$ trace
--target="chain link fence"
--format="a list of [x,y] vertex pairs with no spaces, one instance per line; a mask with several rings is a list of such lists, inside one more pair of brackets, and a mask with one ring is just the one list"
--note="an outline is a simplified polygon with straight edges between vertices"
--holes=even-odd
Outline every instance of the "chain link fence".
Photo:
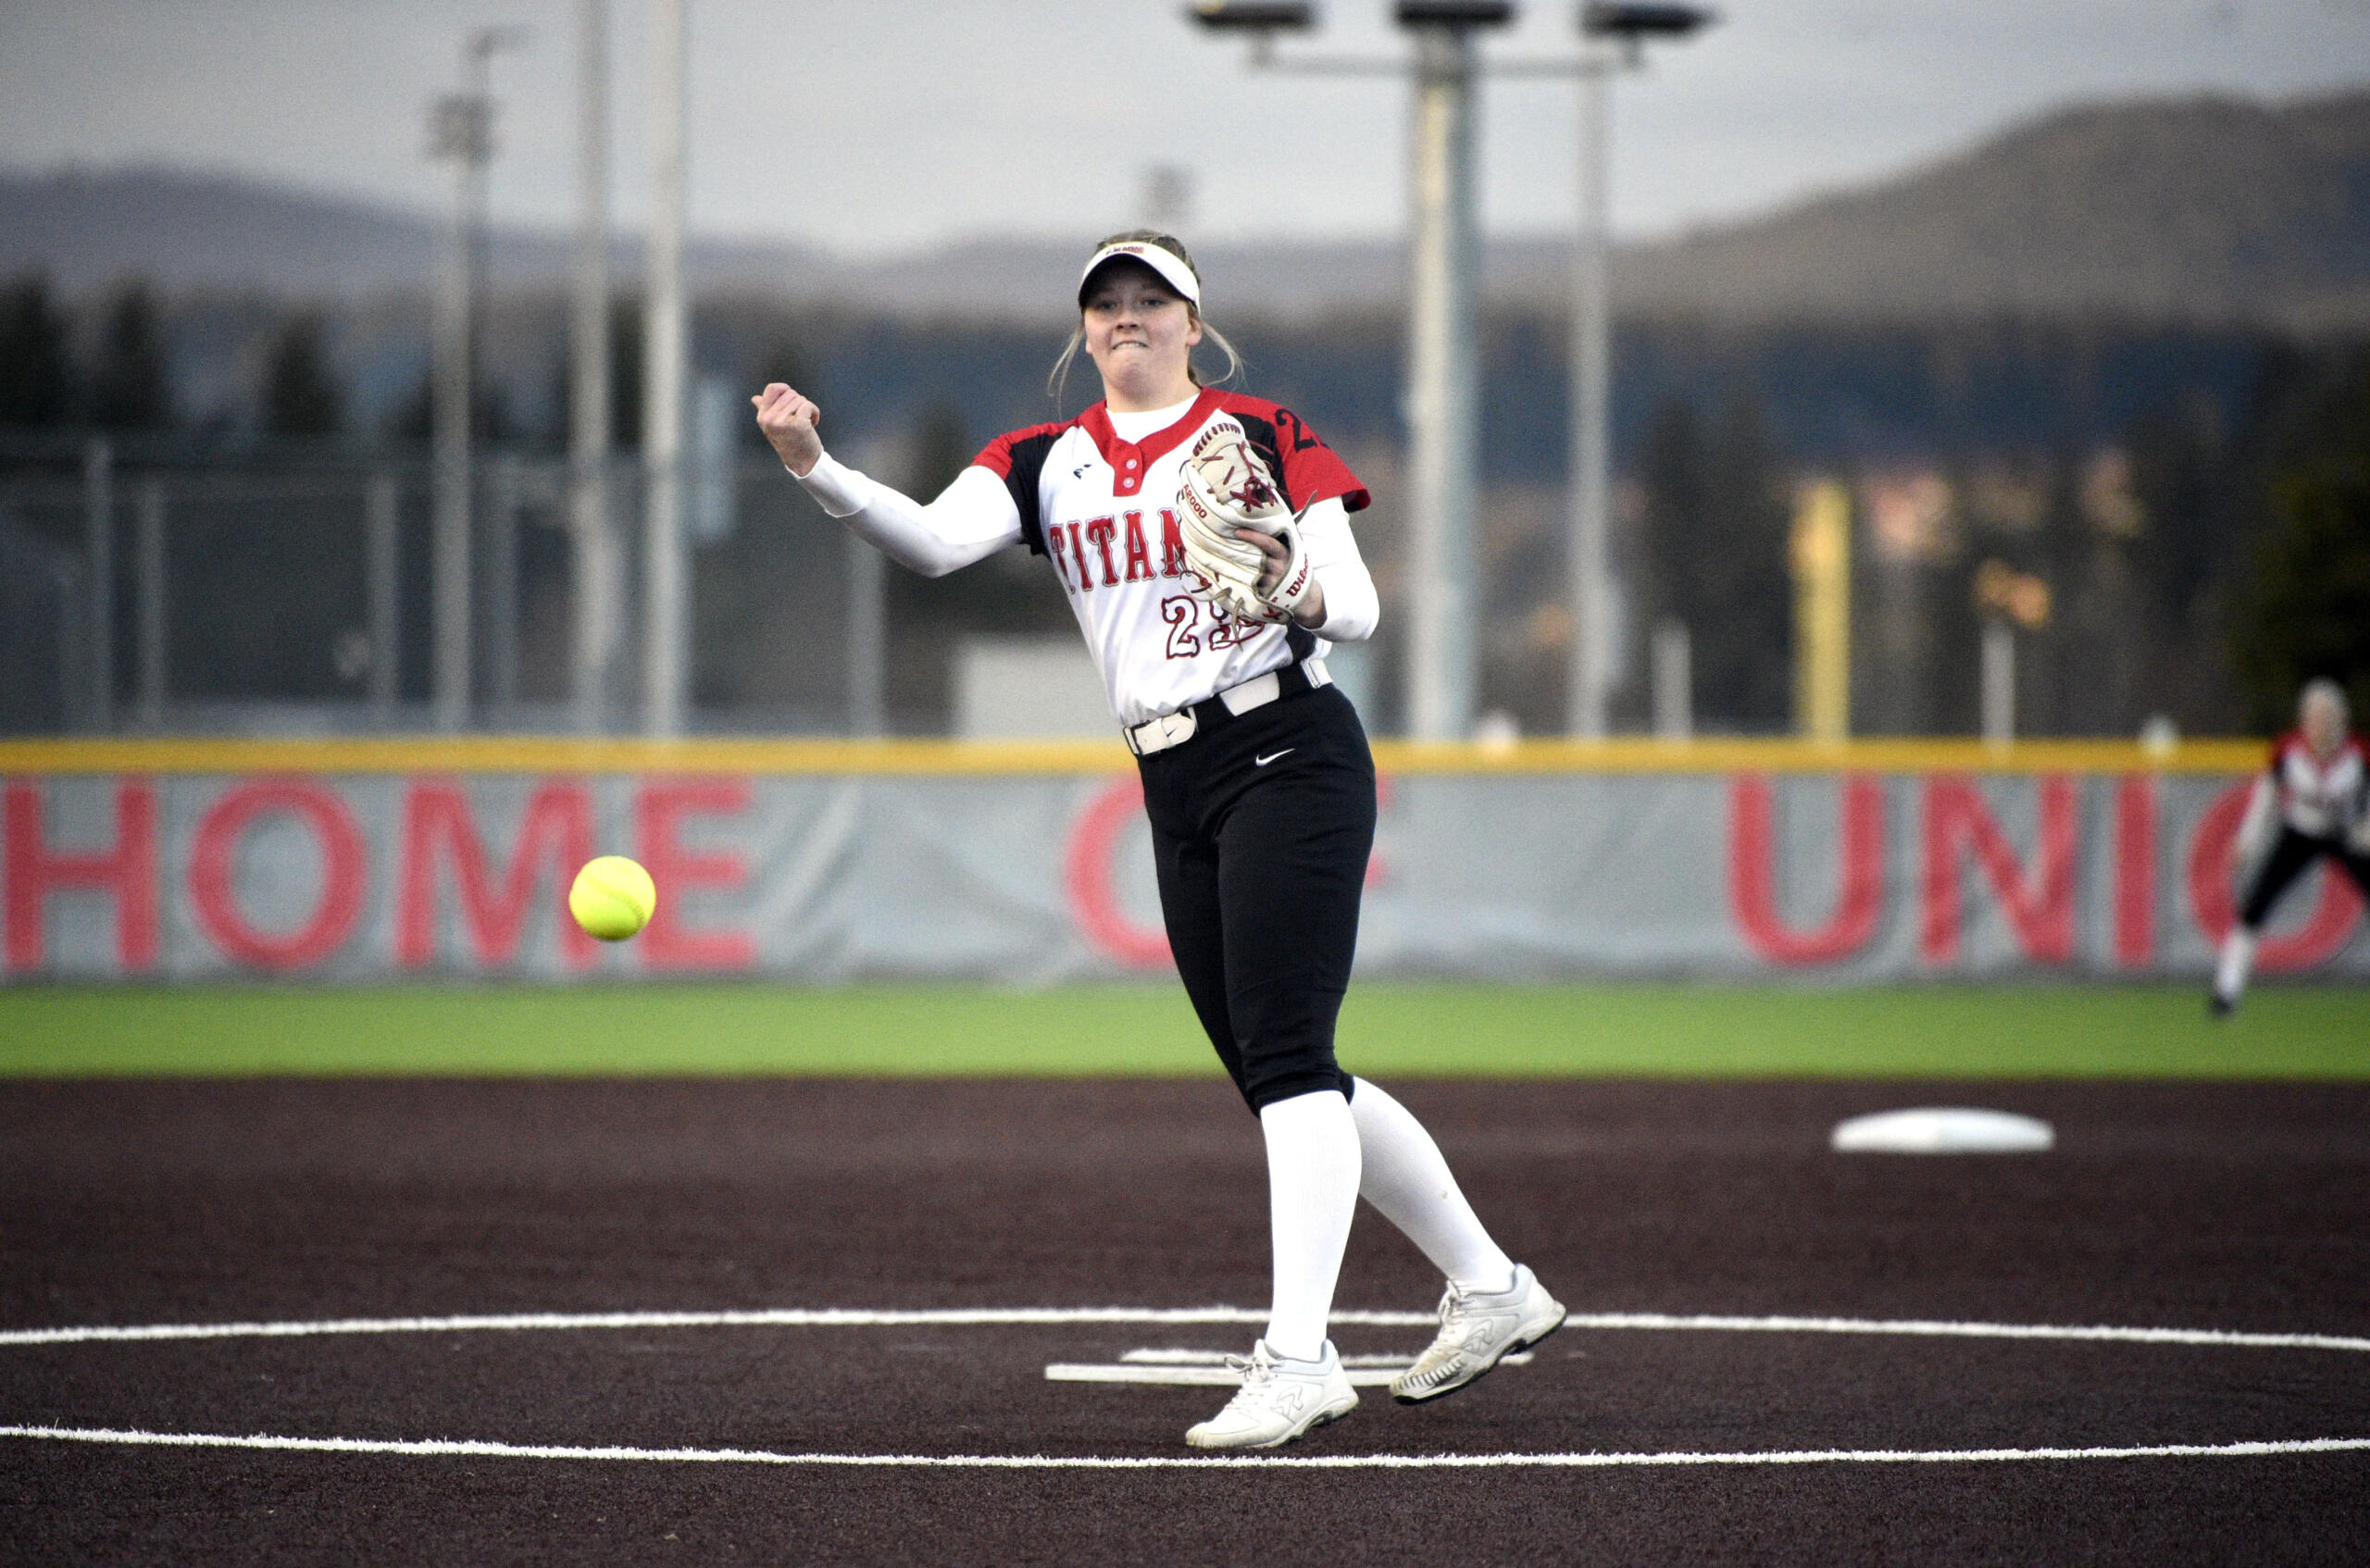
[[[71,461],[21,462],[0,473],[0,733],[418,731],[437,720],[438,644],[458,642],[468,675],[463,728],[518,732],[631,731],[641,727],[644,558],[639,467],[622,460],[605,476],[606,529],[591,538],[577,528],[566,460],[495,454],[477,465],[467,539],[467,621],[449,625],[437,613],[431,475],[423,460],[204,466],[124,459],[94,441]],[[690,563],[691,727],[695,729],[864,734],[943,722],[891,690],[886,577],[877,555],[852,546],[771,461],[737,455],[690,476],[684,545]],[[588,564],[605,550],[617,581],[589,657],[579,606]]]

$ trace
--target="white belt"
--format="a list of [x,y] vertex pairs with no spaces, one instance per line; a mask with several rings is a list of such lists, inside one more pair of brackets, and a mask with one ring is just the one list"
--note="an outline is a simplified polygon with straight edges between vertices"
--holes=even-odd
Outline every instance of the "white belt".
[[[1194,708],[1191,707],[1125,729],[1123,733],[1132,752],[1141,757],[1179,745],[1194,737],[1200,725]],[[1272,671],[1217,692],[1211,700],[1222,703],[1230,715],[1238,716],[1275,702],[1283,694],[1280,671]],[[1313,656],[1297,664],[1311,689],[1331,684],[1323,660]]]

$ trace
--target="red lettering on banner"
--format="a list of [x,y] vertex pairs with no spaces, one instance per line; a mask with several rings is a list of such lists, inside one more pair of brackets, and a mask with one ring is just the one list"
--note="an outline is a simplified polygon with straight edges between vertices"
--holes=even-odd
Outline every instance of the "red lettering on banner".
[[643,785],[636,803],[639,858],[658,887],[657,906],[637,944],[645,966],[661,969],[738,970],[752,965],[755,948],[748,932],[733,929],[692,930],[681,925],[682,893],[699,888],[734,890],[745,885],[749,872],[745,856],[734,850],[698,853],[682,847],[678,835],[686,816],[732,815],[747,810],[752,797],[748,783],[739,778],[674,780]]
[[434,960],[437,907],[436,855],[441,845],[451,856],[463,919],[476,963],[485,968],[514,963],[533,900],[538,859],[553,865],[551,907],[561,933],[563,956],[570,967],[583,969],[597,962],[597,944],[565,914],[565,897],[575,871],[596,852],[590,793],[581,783],[547,782],[535,789],[526,806],[498,893],[491,886],[486,854],[466,791],[455,780],[415,781],[405,792],[400,856],[396,947],[398,963],[408,968],[423,967]]
[[1160,514],[1163,534],[1163,560],[1161,574],[1164,578],[1174,579],[1184,575],[1187,560],[1178,517],[1173,509],[1163,508]]
[[2131,775],[2118,781],[2114,803],[2114,948],[2116,964],[2125,967],[2142,967],[2152,962],[2155,945],[2156,860],[2158,831],[2158,806],[2154,778],[2145,775]]
[[1139,511],[1129,511],[1124,514],[1125,532],[1125,581],[1151,580],[1153,577],[1145,534],[1142,526],[1142,514]]
[[[2253,780],[2240,781],[2216,799],[2201,818],[2191,842],[2187,869],[2190,909],[2208,943],[2218,946],[2237,923],[2237,903],[2227,869],[2229,854],[2246,809]],[[2264,934],[2257,952],[2257,965],[2268,973],[2309,968],[2330,958],[2344,947],[2363,912],[2363,902],[2348,877],[2325,860],[2317,874],[2322,880],[2318,901],[2302,926],[2279,938]]]
[[2074,872],[2076,853],[2076,789],[2070,778],[2050,775],[2036,781],[2040,832],[2034,876],[2028,884],[2015,853],[1972,780],[1963,778],[1929,778],[1925,785],[1922,955],[1928,964],[1951,963],[1958,956],[1962,909],[1960,865],[1964,851],[1971,851],[1993,889],[2017,943],[2027,956],[2044,962],[2069,962],[2074,949]]
[[114,899],[116,962],[125,970],[146,971],[156,965],[158,942],[156,806],[153,784],[141,779],[118,784],[115,799],[115,840],[111,850],[53,852],[44,838],[43,789],[38,782],[11,782],[0,803],[0,816],[5,816],[0,860],[6,877],[6,963],[11,973],[37,969],[45,960],[45,901],[53,891],[85,890],[107,893]]
[[[248,780],[231,788],[199,819],[188,882],[198,923],[222,953],[250,967],[283,971],[309,967],[331,956],[349,936],[362,904],[367,858],[363,838],[344,803],[331,790],[306,778]],[[322,885],[313,911],[293,930],[276,934],[256,928],[237,904],[234,872],[236,849],[255,821],[268,815],[290,815],[309,828],[322,865]]]
[[[1389,877],[1389,865],[1381,851],[1378,833],[1378,840],[1370,851],[1363,885],[1368,890],[1380,887]],[[1376,782],[1378,815],[1389,810],[1392,804],[1393,786],[1391,777],[1378,772]]]
[[1097,948],[1127,966],[1148,968],[1168,965],[1172,961],[1165,931],[1137,926],[1119,906],[1113,883],[1112,865],[1119,834],[1142,810],[1142,790],[1140,777],[1130,775],[1115,779],[1091,801],[1072,827],[1065,860],[1065,880],[1072,915],[1081,933]]
[[1115,518],[1105,516],[1089,520],[1085,526],[1085,537],[1097,547],[1102,566],[1102,586],[1116,586],[1118,580],[1111,547],[1115,537]]
[[1859,951],[1872,936],[1881,911],[1884,889],[1884,793],[1879,780],[1863,774],[1841,780],[1840,861],[1834,911],[1827,924],[1814,932],[1789,927],[1777,908],[1772,789],[1766,777],[1742,774],[1733,781],[1731,793],[1728,877],[1731,912],[1748,944],[1764,958],[1778,964],[1802,965],[1838,962]]

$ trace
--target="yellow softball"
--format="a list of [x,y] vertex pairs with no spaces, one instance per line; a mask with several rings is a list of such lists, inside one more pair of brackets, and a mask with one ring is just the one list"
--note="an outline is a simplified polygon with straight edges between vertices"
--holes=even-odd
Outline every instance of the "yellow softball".
[[577,874],[568,898],[571,915],[585,932],[606,942],[630,939],[642,929],[655,909],[656,890],[652,877],[641,865],[628,857],[610,855],[592,859]]

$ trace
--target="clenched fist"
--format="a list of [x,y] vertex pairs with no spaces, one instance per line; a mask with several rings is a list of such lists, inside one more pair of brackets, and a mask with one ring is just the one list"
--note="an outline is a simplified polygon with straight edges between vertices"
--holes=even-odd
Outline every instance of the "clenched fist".
[[821,414],[817,405],[784,383],[773,382],[752,398],[760,429],[791,473],[802,478],[810,473],[824,450],[817,429]]

